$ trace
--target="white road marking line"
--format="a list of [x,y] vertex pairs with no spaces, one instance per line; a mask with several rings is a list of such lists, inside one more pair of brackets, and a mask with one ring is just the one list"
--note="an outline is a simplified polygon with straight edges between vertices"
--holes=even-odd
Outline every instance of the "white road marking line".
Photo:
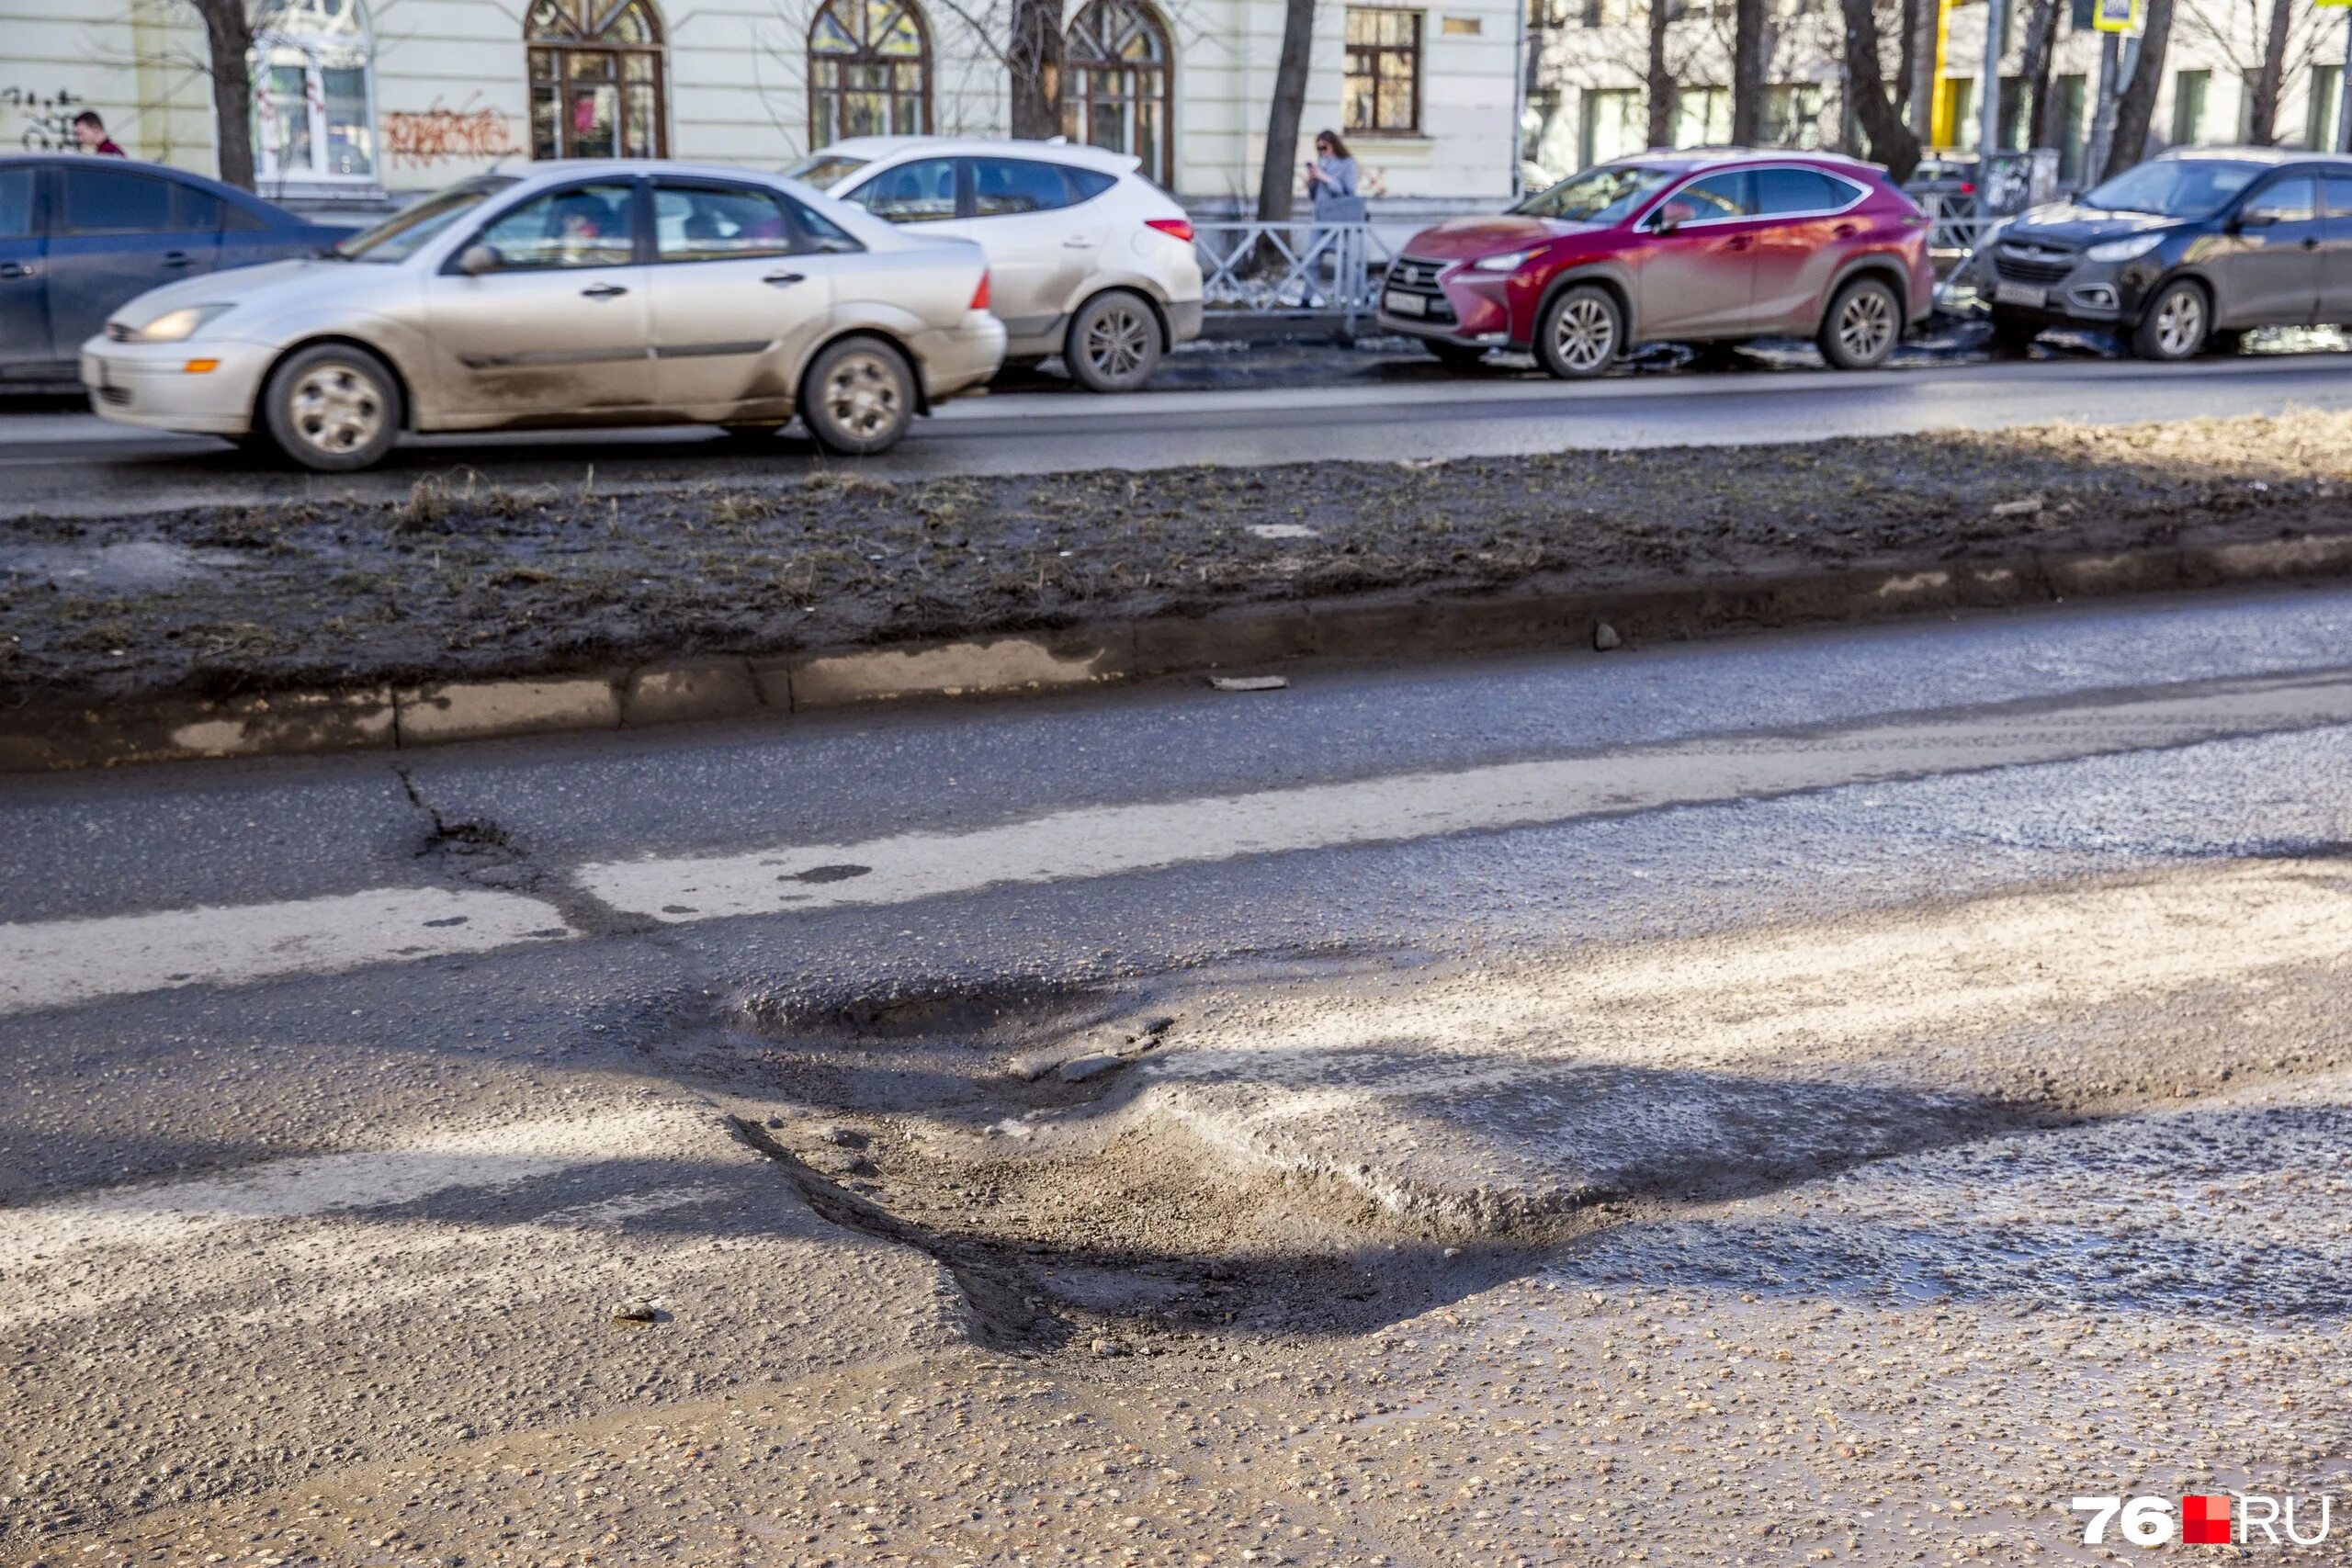
[[390,960],[478,953],[519,942],[577,935],[552,905],[516,893],[399,886],[291,901],[0,926],[0,1014],[76,1004],[108,996],[195,985],[238,984],[293,974],[334,973]]
[[608,862],[582,866],[573,874],[581,888],[617,908],[679,924],[723,917],[898,903],[999,886],[1084,879],[1272,853],[1385,842],[1562,822],[1584,817],[1779,795],[1818,788],[2052,761],[2352,720],[2352,682],[2333,677],[2246,683],[2222,690],[2060,709],[1863,727],[1807,737],[1717,738],[1566,760],[1506,764],[1185,800],[1086,807],[969,831],[922,831],[844,843],[786,845],[745,853]]
[[[1587,817],[1771,797],[1813,789],[2059,761],[2208,740],[2352,722],[2352,680],[2328,675],[2202,687],[2180,695],[1856,728],[1806,736],[1718,737],[1577,758],[1424,773],[1221,796],[1084,807],[972,830],[907,833],[847,843],[790,845],[717,856],[656,857],[588,863],[572,874],[579,887],[616,908],[671,923],[905,902],[1001,886],[1094,878],[1272,853],[1384,843],[1565,822]],[[577,934],[549,903],[515,893],[392,887],[300,901],[0,926],[0,1015],[182,986],[235,984],[494,949]]]

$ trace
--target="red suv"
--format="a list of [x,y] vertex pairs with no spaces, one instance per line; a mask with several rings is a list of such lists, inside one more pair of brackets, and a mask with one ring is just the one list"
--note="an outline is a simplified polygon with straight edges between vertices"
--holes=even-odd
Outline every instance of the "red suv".
[[1653,154],[1586,169],[1498,217],[1455,220],[1417,234],[1389,268],[1377,315],[1383,329],[1416,335],[1447,365],[1468,366],[1494,347],[1531,349],[1553,376],[1574,378],[1602,372],[1636,344],[1656,341],[1726,341],[1770,335],[1813,335],[1832,366],[1867,369],[1883,362],[1906,327],[1929,313],[1933,289],[1925,214],[1879,167],[1837,155],[1699,151]]

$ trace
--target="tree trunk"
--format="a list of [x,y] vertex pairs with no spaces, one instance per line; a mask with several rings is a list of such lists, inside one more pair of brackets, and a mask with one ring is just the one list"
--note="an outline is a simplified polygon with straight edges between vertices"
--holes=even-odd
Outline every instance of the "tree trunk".
[[214,107],[218,177],[224,183],[250,190],[254,186],[254,110],[251,58],[254,34],[243,0],[188,0],[205,28]]
[[1309,68],[1316,0],[1285,0],[1283,28],[1272,93],[1256,212],[1261,221],[1288,221],[1293,216],[1299,135]]
[[[1941,9],[1936,0],[1920,0],[1913,30],[1905,118],[1916,142],[1925,147],[1932,133],[1936,93],[1937,38],[1941,27]],[[1876,33],[1874,14],[1871,32]]]
[[1650,0],[1646,16],[1647,54],[1645,79],[1648,145],[1655,149],[1673,146],[1677,85],[1668,62],[1667,48],[1671,10],[1668,0]]
[[2024,149],[2047,146],[2054,51],[2053,44],[2060,0],[2032,0],[2025,19],[2018,88],[2026,102]]
[[1920,141],[1895,108],[1884,82],[1881,61],[1879,31],[1872,0],[1840,0],[1845,36],[1846,73],[1854,113],[1869,140],[1871,159],[1885,166],[1897,184],[1909,177],[1920,159]]
[[1767,17],[1765,0],[1735,0],[1735,24],[1730,141],[1736,146],[1756,146],[1760,139],[1765,64]]
[[1919,24],[1922,6],[1929,0],[1902,0],[1899,15],[1900,36],[1894,107],[1899,117],[1909,118],[1918,46]]
[[2291,0],[2272,0],[2261,65],[2252,85],[2247,141],[2254,145],[2267,147],[2277,141],[2276,124],[2281,94],[2291,17]]
[[1010,92],[1010,131],[1016,139],[1045,140],[1062,133],[1060,74],[1063,51],[1062,0],[1013,0],[1011,43],[1007,55]]
[[2119,96],[2114,131],[2101,181],[2111,179],[2137,164],[2144,157],[2157,91],[2164,70],[2174,14],[2174,0],[2148,0],[2145,24],[2133,73]]

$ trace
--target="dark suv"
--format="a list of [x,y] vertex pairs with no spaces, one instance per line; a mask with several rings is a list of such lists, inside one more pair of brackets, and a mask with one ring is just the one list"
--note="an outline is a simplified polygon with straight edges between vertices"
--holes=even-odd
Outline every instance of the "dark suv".
[[347,227],[315,224],[248,193],[179,169],[117,158],[62,154],[0,156],[0,382],[74,382],[78,350],[117,307],[155,287],[204,273],[316,253],[353,232]]
[[1990,270],[1978,284],[1991,309],[1996,350],[2015,355],[2047,326],[2072,325],[2116,330],[2143,358],[2186,359],[2244,328],[2352,322],[2352,157],[2265,149],[2168,152],[2089,191],[2075,202],[2032,209],[2004,228],[1984,251]]
[[1933,291],[1924,213],[1875,166],[1835,155],[1713,150],[1650,154],[1586,169],[1498,217],[1458,219],[1416,234],[1390,268],[1377,314],[1384,330],[1417,336],[1445,363],[1467,365],[1495,347],[1530,348],[1555,377],[1596,375],[1642,341],[1736,341],[1770,335],[1815,335],[1826,358],[1842,368],[1881,365],[1908,325],[1929,313]]

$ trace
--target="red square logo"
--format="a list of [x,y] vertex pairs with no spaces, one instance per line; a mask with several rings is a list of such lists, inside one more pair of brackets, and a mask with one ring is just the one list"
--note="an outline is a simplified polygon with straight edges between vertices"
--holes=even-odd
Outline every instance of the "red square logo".
[[2225,1495],[2183,1496],[2181,1504],[2181,1539],[2184,1544],[2230,1544],[2232,1540],[2230,1519],[2231,1497]]

